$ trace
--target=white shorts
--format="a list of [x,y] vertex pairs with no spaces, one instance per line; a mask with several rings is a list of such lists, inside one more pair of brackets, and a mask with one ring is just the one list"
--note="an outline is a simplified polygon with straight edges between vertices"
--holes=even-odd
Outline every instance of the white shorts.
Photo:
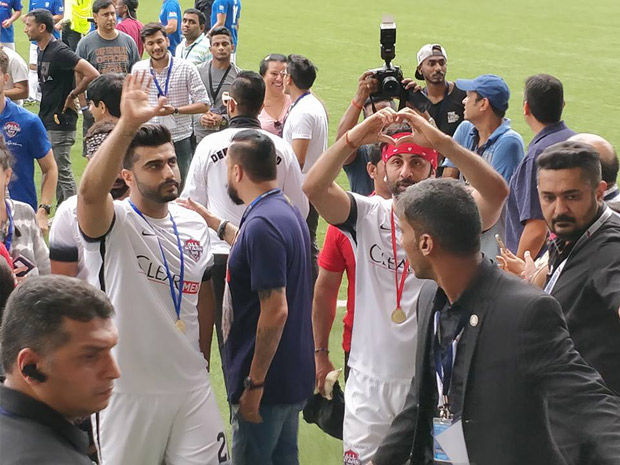
[[343,431],[344,465],[359,465],[367,463],[376,452],[387,432],[395,416],[402,411],[411,386],[411,382],[384,382],[378,379],[370,377],[352,368],[346,383],[345,394],[345,410]]
[[38,57],[38,45],[36,44],[31,43],[30,45],[29,52],[29,64],[32,65],[37,65]]
[[93,426],[96,444],[100,446],[100,463],[107,465],[158,465],[164,463],[168,465],[207,465],[230,464],[230,456],[220,413],[211,386],[208,385],[195,391],[186,393],[152,394],[137,394],[113,393],[107,408],[99,413],[99,425],[93,415]]

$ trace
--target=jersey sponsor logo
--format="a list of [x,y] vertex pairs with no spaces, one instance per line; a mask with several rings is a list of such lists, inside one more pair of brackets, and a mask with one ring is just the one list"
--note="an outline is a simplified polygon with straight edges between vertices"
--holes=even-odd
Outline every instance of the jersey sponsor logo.
[[[380,245],[374,243],[369,250],[369,257],[372,263],[387,269],[390,270],[395,270],[395,261],[393,256],[393,252],[391,249],[387,252],[383,251]],[[398,268],[403,269],[404,267],[405,259],[403,259],[398,262]]]
[[347,450],[344,454],[343,461],[343,465],[361,465],[361,461],[359,458],[359,454],[352,450]]
[[[164,267],[152,261],[148,256],[142,255],[138,255],[137,258],[139,267],[149,280],[155,282],[168,285],[168,279],[166,271]],[[184,280],[183,293],[186,294],[197,294],[200,288],[200,283]],[[178,290],[180,278],[177,274],[172,274],[172,277],[175,288]]]
[[447,112],[447,122],[450,123],[454,123],[458,121],[459,121],[460,117],[455,111],[449,111],[451,112]]
[[17,122],[11,121],[4,124],[3,130],[6,135],[7,136],[11,138],[15,137],[20,131],[21,133],[21,127]]
[[190,239],[185,242],[183,249],[196,263],[200,258],[203,251],[203,247],[201,246],[199,241],[194,239]]

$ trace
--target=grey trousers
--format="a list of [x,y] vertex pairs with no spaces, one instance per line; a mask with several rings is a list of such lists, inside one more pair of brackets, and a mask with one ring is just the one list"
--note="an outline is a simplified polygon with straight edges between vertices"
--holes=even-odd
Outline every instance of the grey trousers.
[[47,132],[58,168],[58,181],[56,191],[57,205],[59,205],[68,198],[76,194],[76,187],[73,174],[71,167],[71,160],[70,155],[72,146],[75,143],[76,131],[67,131],[49,130]]

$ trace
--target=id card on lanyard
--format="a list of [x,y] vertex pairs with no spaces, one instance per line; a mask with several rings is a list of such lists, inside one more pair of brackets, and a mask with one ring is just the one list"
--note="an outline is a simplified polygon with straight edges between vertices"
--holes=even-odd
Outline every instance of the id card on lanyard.
[[440,345],[440,328],[439,323],[440,311],[434,315],[434,354],[440,416],[433,418],[433,454],[435,463],[467,465],[469,461],[466,447],[461,419],[453,422],[453,415],[450,409],[449,393],[458,344],[462,336],[470,312],[463,312],[456,328],[456,334],[447,351],[443,352]]
[[601,215],[584,233],[578,240],[568,255],[568,257],[559,264],[553,272],[549,280],[544,289],[544,293],[551,294],[562,272],[568,261],[577,250],[583,247],[585,243],[589,240],[591,236],[595,234],[613,214],[613,211],[606,205],[605,209]]

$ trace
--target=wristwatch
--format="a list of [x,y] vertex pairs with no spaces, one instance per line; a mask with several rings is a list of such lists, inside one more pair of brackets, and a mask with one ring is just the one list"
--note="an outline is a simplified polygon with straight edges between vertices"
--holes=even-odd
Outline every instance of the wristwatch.
[[262,383],[257,383],[253,382],[250,376],[249,376],[245,378],[244,383],[244,388],[248,390],[253,390],[261,388],[263,388],[265,384],[264,380]]
[[224,238],[226,227],[229,222],[228,220],[223,220],[220,224],[217,231],[217,235],[220,240],[224,240]]
[[173,113],[174,115],[178,115],[179,113],[179,109],[175,107],[173,111]]
[[47,204],[40,204],[37,209],[44,209],[47,215],[50,215],[51,211],[51,205]]

